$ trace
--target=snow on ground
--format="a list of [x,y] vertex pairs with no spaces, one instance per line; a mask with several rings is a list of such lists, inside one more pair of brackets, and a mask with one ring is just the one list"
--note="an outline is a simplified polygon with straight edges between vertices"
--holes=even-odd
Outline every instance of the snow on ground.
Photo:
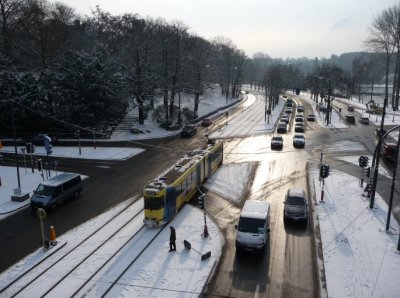
[[[321,189],[318,167],[313,166],[310,173],[311,188],[315,192],[310,194],[315,200],[314,205],[319,221],[322,243],[328,297],[397,297],[400,290],[400,271],[400,253],[395,249],[399,236],[399,226],[392,217],[389,232],[385,232],[387,205],[377,193],[374,209],[368,209],[369,201],[360,195],[364,192],[359,185],[358,177],[353,177],[338,171],[331,171],[331,175],[325,180],[325,189],[324,204],[319,201]],[[210,240],[201,238],[203,219],[203,213],[187,204],[171,224],[177,228],[178,253],[168,253],[168,232],[163,233],[141,259],[138,271],[133,270],[114,294],[119,296],[186,297],[197,297],[221,254],[223,239],[215,225],[208,219],[208,227],[212,235]],[[224,164],[206,184],[207,188],[229,199],[239,200],[244,190],[241,184],[246,183],[252,163],[240,163],[238,164]],[[61,236],[59,239],[71,243],[105,221],[125,203]],[[39,249],[0,275],[0,284],[4,285],[44,255]],[[341,141],[329,146],[337,152],[344,151],[355,151],[355,156],[342,157],[352,163],[358,156],[356,152],[366,150],[363,146],[356,142]],[[191,241],[193,249],[198,247],[201,252],[212,251],[211,258],[204,263],[198,260],[200,256],[193,251],[185,250],[182,245],[183,238]],[[329,128],[347,127],[336,112],[332,112],[332,124],[326,127],[321,116],[315,110],[320,126]],[[4,188],[0,187],[0,197],[4,196]],[[14,174],[16,169],[10,168]],[[160,136],[154,133],[154,137]]]
[[[53,146],[53,151],[51,155],[57,157],[61,158],[65,157],[69,158],[86,159],[116,160],[123,160],[127,159],[144,151],[144,149],[137,148],[117,147],[102,147],[96,146],[96,150],[94,147],[81,147],[81,151],[78,147],[73,147]],[[39,157],[46,156],[46,152],[44,146],[36,146],[34,156]],[[4,152],[13,153],[15,152],[14,147],[10,146],[4,146],[0,151],[0,153]],[[30,154],[26,154],[27,164],[30,160]],[[20,146],[17,150],[22,155],[21,149],[25,148]]]
[[319,172],[316,168],[310,175],[310,180],[315,188],[317,203],[315,207],[318,215],[322,241],[328,297],[398,297],[400,290],[399,282],[400,278],[400,253],[396,249],[399,238],[399,226],[392,216],[389,232],[385,230],[385,225],[388,207],[382,198],[377,194],[373,210],[369,208],[369,199],[362,196],[363,188],[359,186],[358,179],[345,173],[338,171],[333,172],[325,181],[325,189],[324,202],[320,202],[321,186],[319,182]]
[[249,162],[245,163],[237,163],[223,164],[217,171],[203,186],[208,190],[218,194],[227,199],[236,202],[240,202],[244,195],[247,188],[249,182],[248,180],[253,167],[257,166],[257,163],[253,162]]

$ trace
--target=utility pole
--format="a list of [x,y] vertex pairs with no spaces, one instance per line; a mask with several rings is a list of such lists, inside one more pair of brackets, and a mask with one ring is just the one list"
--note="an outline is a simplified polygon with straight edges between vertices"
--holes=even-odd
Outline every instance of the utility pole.
[[[381,121],[379,135],[378,133],[379,138],[376,150],[375,149],[376,152],[373,157],[373,161],[372,165],[375,166],[374,169],[373,181],[371,195],[370,202],[370,206],[368,206],[372,209],[374,205],[375,196],[377,181],[380,156],[382,141],[384,136],[382,134],[384,124],[384,120],[386,112],[387,101],[387,97],[385,97],[384,102],[383,110],[382,113],[382,117]],[[386,136],[387,132],[385,135]]]
[[16,133],[15,116],[14,104],[12,102],[12,116],[13,132],[14,144],[15,154],[15,158],[17,173],[18,187],[19,191],[21,189],[20,176],[19,168],[18,153],[17,146]]

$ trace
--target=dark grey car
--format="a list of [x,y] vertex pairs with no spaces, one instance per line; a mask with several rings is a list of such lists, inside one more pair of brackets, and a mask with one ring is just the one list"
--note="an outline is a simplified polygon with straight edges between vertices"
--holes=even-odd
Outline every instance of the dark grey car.
[[308,222],[308,207],[307,198],[306,194],[304,190],[300,188],[292,188],[287,191],[284,203],[285,204],[284,209],[284,218],[285,222],[289,220],[295,221],[299,221]]

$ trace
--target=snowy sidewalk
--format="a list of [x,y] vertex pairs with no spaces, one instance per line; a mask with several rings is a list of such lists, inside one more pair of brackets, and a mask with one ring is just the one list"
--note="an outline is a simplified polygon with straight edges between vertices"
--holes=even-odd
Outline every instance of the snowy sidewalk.
[[325,181],[325,191],[324,202],[320,201],[321,186],[319,180],[319,173],[317,169],[310,174],[311,188],[315,188],[316,203],[315,209],[319,219],[328,296],[333,297],[399,297],[400,289],[400,252],[396,250],[399,239],[399,226],[393,217],[391,217],[389,232],[385,229],[388,206],[377,193],[373,210],[369,208],[369,199],[362,196],[364,188],[359,186],[359,179],[339,171],[334,171]]

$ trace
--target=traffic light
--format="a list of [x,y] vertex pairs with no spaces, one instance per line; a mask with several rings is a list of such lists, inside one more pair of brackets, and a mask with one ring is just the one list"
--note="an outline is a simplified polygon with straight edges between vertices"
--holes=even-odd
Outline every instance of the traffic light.
[[204,209],[205,208],[204,203],[205,194],[203,194],[199,196],[198,199],[198,205],[200,209]]
[[29,153],[33,153],[32,143],[26,143],[26,152]]
[[321,165],[320,170],[320,176],[321,178],[325,178],[329,176],[330,169],[328,165]]
[[368,167],[369,158],[366,156],[360,156],[358,162],[359,160],[359,165],[360,167],[365,168],[367,165]]

